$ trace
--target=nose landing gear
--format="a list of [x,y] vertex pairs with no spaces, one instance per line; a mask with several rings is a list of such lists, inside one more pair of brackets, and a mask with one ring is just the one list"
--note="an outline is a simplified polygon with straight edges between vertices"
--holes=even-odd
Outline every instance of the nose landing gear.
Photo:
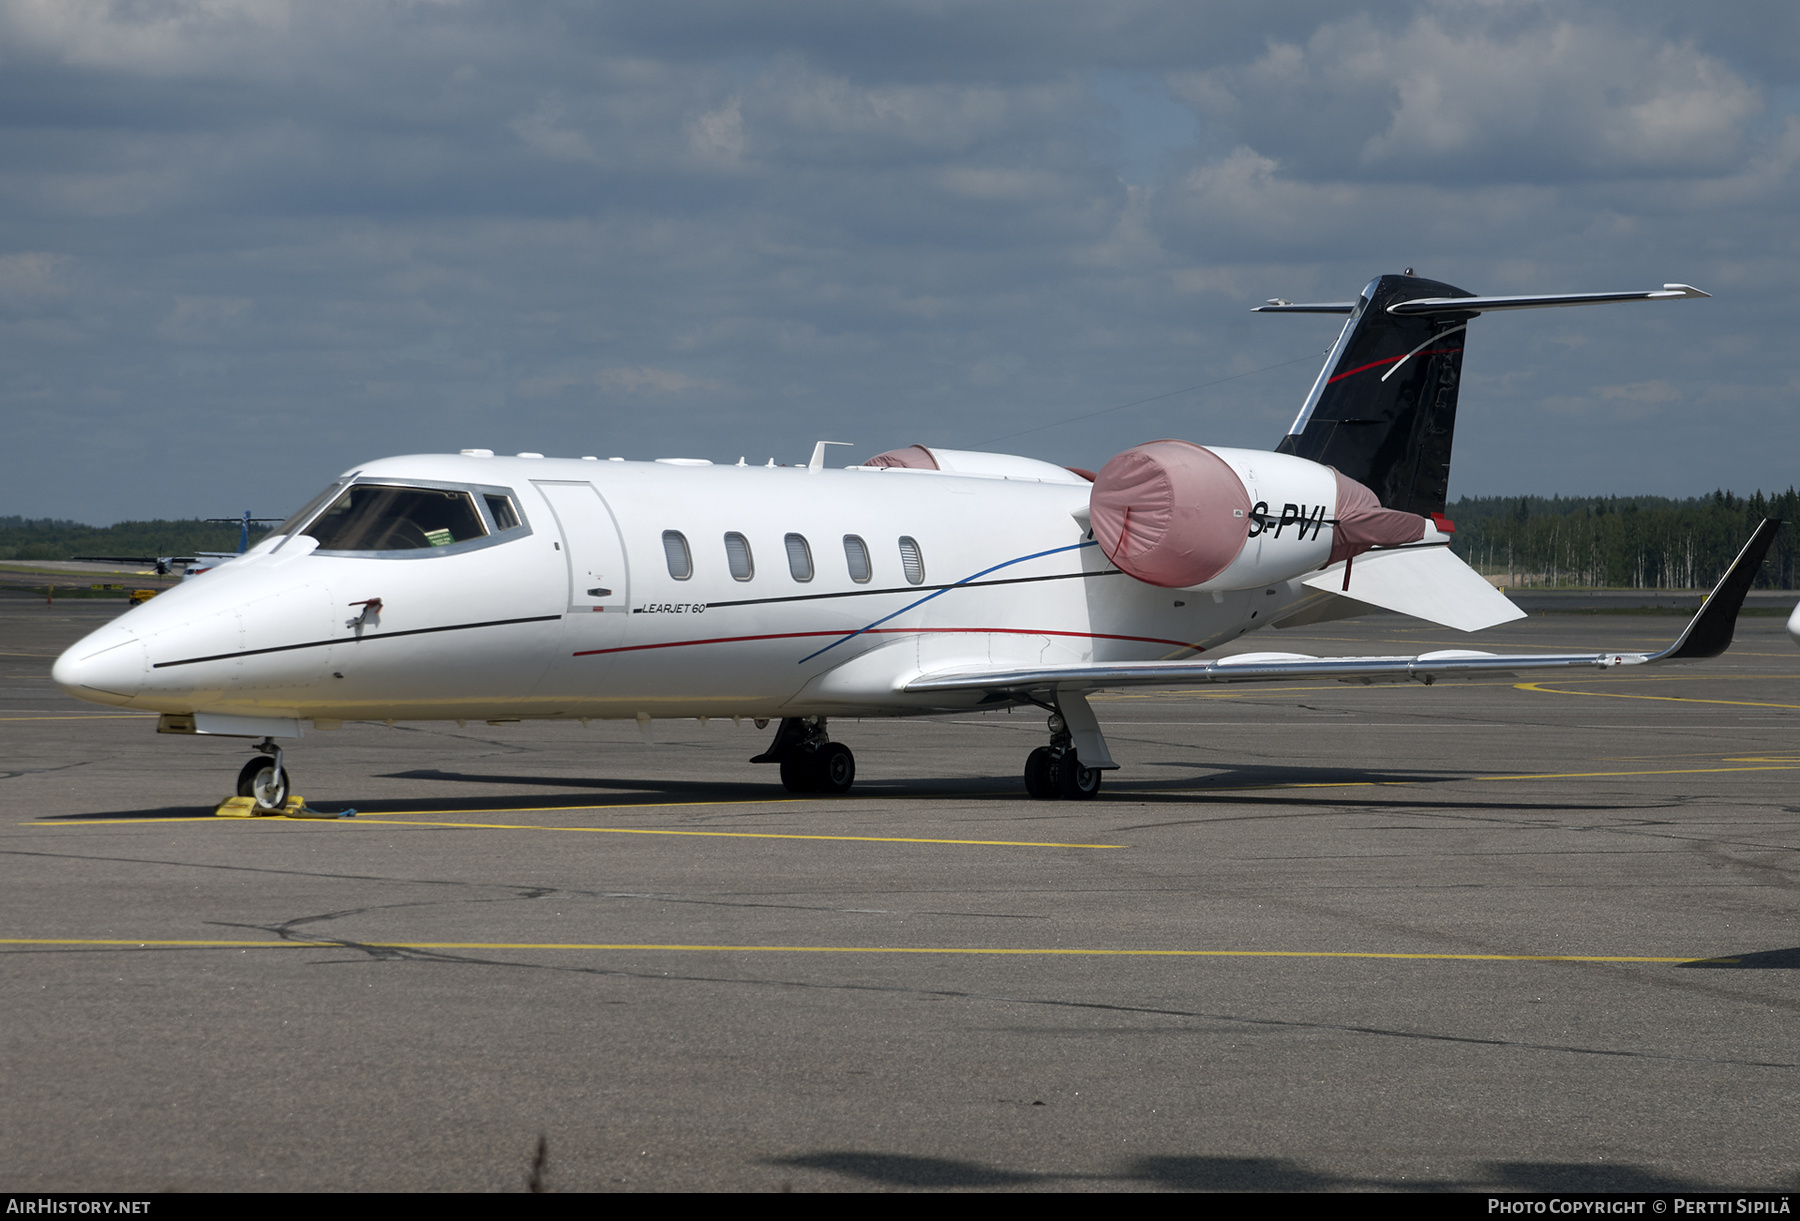
[[273,812],[280,809],[288,798],[289,780],[284,767],[281,748],[271,739],[266,738],[254,747],[260,753],[241,769],[237,782],[237,795],[254,799],[258,812]]
[[1059,713],[1053,713],[1047,720],[1052,737],[1050,745],[1036,748],[1028,756],[1024,771],[1024,782],[1028,795],[1039,800],[1060,799],[1085,800],[1095,797],[1100,789],[1102,771],[1081,763],[1065,718]]
[[852,787],[855,776],[855,757],[845,744],[828,740],[825,717],[783,718],[772,743],[766,751],[750,760],[754,763],[778,763],[783,784],[792,793],[846,793]]

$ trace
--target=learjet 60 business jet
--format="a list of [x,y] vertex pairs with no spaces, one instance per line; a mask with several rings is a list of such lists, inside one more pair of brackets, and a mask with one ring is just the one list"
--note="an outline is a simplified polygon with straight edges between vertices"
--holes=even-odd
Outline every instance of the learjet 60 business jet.
[[1048,739],[1024,760],[1024,785],[1034,798],[1090,798],[1114,762],[1086,695],[1100,688],[1308,679],[1421,682],[1539,669],[1604,669],[1715,656],[1729,644],[1738,607],[1779,523],[1764,523],[1682,638],[1664,652],[1509,656],[1457,650],[1406,657],[1320,658],[1277,651],[1208,655],[1256,629],[1304,625],[1382,608],[1470,632],[1523,614],[1449,550],[1445,504],[1465,328],[1479,314],[1516,309],[1705,297],[1684,284],[1643,292],[1482,297],[1408,273],[1377,277],[1354,302],[1270,303],[1259,311],[1348,315],[1291,429],[1272,453],[1159,440],[1124,450],[1095,474],[1020,456],[909,446],[829,470],[822,441],[806,466],[496,456],[488,450],[383,459],[353,468],[249,551],[121,616],[66,650],[53,669],[62,690],[83,700],[161,713],[160,732],[245,736],[256,744],[238,787],[261,811],[281,808],[289,786],[278,741],[355,720],[637,719],[734,717],[779,725],[757,762],[775,764],[790,791],[846,792],[856,775],[850,747],[827,736],[828,718],[920,715],[1029,705],[1048,713]]

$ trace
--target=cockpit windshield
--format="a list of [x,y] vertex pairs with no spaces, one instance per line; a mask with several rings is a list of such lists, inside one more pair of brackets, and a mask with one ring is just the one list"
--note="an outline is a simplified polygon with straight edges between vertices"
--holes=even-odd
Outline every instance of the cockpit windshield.
[[295,533],[325,504],[337,495],[343,485],[341,481],[330,486],[310,500],[300,509],[283,522],[272,534],[276,536],[287,536]]
[[443,547],[486,536],[489,532],[472,494],[467,491],[365,484],[356,484],[347,489],[305,529],[304,533],[316,539],[320,552],[386,552],[420,550]]

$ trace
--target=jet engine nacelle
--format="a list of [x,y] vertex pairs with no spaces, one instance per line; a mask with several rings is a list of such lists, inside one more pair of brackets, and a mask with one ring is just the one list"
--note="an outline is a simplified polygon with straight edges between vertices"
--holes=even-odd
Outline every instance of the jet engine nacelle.
[[1285,454],[1201,446],[1176,439],[1141,444],[1114,457],[1098,474],[1090,496],[1089,520],[1096,540],[1111,561],[1130,576],[1158,587],[1222,592],[1267,586],[1317,570],[1376,546],[1400,545],[1423,538],[1430,523],[1418,515],[1382,509],[1373,492],[1329,467]]

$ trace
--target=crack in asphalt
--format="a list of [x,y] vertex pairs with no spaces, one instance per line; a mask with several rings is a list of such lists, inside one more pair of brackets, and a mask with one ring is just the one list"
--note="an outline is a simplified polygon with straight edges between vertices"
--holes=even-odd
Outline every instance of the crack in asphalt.
[[[513,883],[365,875],[197,862],[9,849],[0,851],[0,856],[16,856],[153,865],[355,882],[374,882],[405,885],[487,888],[515,893],[490,899],[470,898],[455,902],[489,902],[560,895],[576,898],[644,900],[674,904],[716,907],[866,914],[879,910],[819,904],[786,903],[758,900],[696,897],[654,892],[621,892],[557,887],[553,888]],[[1046,920],[1052,917],[1037,914],[902,908],[880,909],[883,914],[1022,920]],[[318,920],[385,909],[379,906],[297,919]],[[395,908],[441,905],[437,900],[386,905]],[[266,928],[262,925],[222,924],[218,927]]]
[[[508,961],[438,950],[374,945],[330,938],[307,938],[327,941],[365,957],[321,961],[313,965],[332,965],[365,961],[405,961],[495,967],[653,981],[752,987],[919,996],[987,1003],[1177,1018],[1279,1030],[1332,1032],[1393,1039],[1626,1059],[1765,1068],[1800,1068],[1800,1063],[1546,1043],[1400,1029],[1348,1023],[1335,1023],[1103,1002],[1012,996],[955,989],[933,989],[852,983],[821,984],[798,980],[721,977]],[[290,940],[282,926],[251,926]]]
[[0,780],[6,780],[25,776],[49,774],[71,769],[89,766],[92,761],[83,759],[72,763],[52,767],[30,768],[0,772]]

